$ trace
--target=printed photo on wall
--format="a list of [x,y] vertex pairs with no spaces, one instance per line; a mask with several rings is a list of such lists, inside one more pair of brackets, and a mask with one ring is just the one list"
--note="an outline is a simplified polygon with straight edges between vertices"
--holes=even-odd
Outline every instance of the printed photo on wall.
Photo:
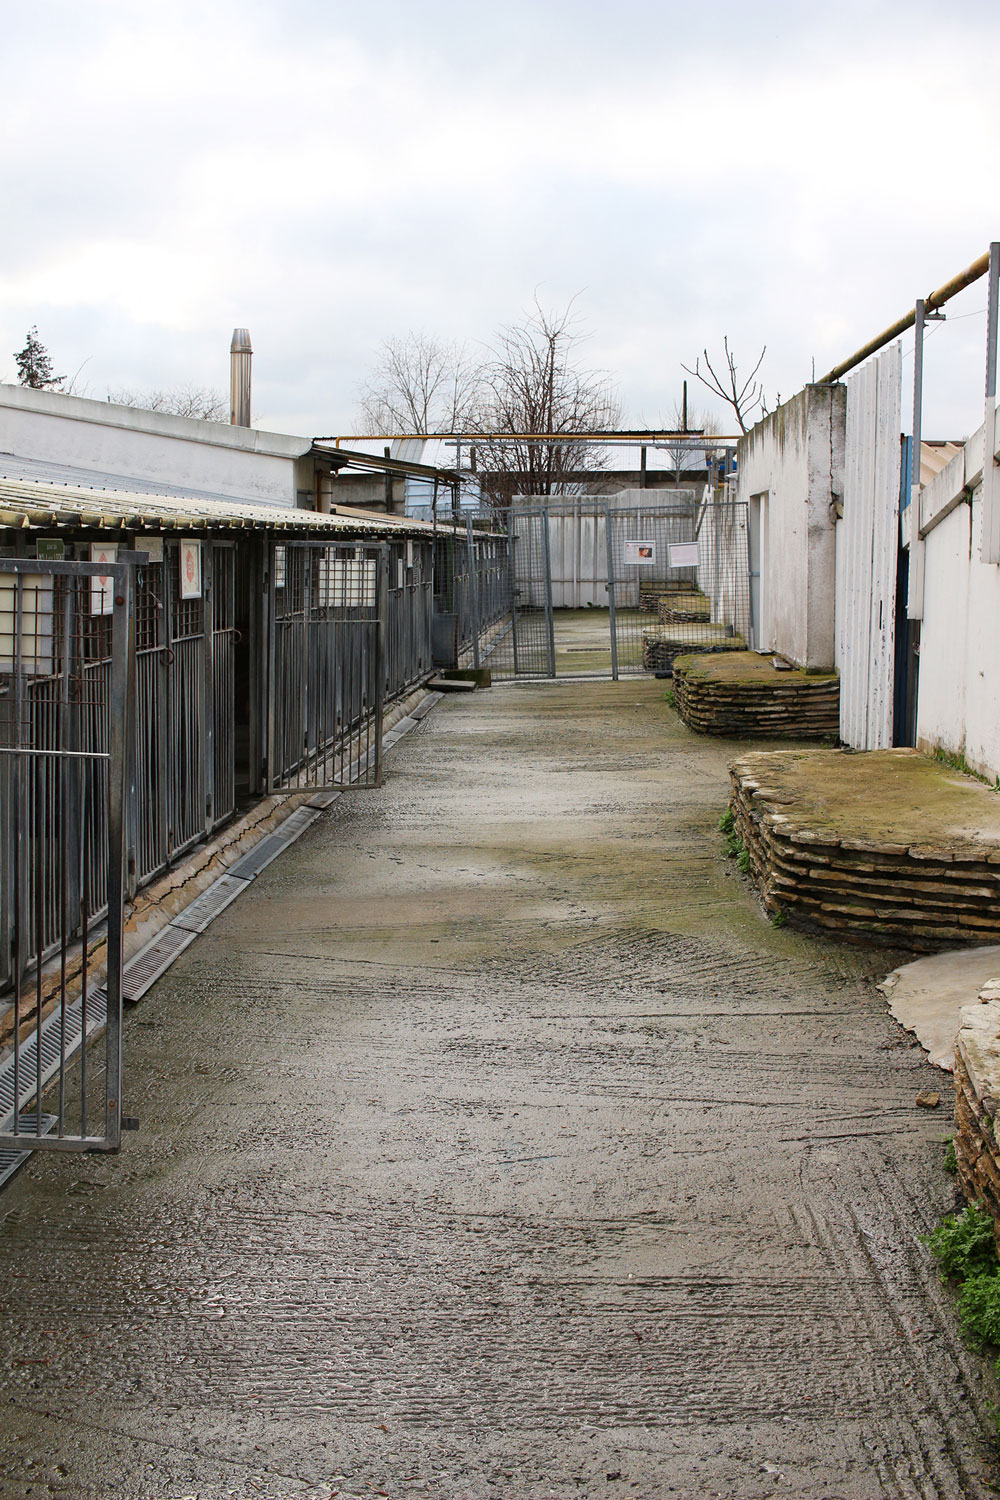
[[182,599],[202,598],[202,544],[199,540],[181,539],[180,544],[180,594]]
[[655,543],[651,540],[625,540],[625,556],[624,560],[626,565],[650,566],[655,563]]

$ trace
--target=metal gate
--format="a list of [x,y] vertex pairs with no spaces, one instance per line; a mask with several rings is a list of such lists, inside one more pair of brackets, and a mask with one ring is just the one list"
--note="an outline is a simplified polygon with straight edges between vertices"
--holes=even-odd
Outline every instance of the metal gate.
[[384,544],[289,542],[272,545],[269,570],[270,632],[266,785],[269,792],[379,786],[381,779],[381,744],[386,672],[387,549]]
[[699,504],[653,503],[637,506],[607,508],[608,584],[613,675],[672,671],[673,661],[679,654],[745,650],[749,631],[749,589],[746,505],[724,500],[707,500]]
[[[146,560],[135,570],[135,644],[137,691],[129,843],[132,850],[131,890],[152,877],[235,811],[234,701],[235,697],[235,545],[205,538],[182,541],[139,538]],[[197,563],[194,581],[181,585],[181,555]]]
[[[116,1150],[121,1132],[121,998],[124,879],[124,797],[134,679],[131,670],[132,579],[129,564],[0,559],[0,1007],[0,1149]],[[87,1041],[104,1028],[105,1045],[88,1054]]]
[[[617,505],[607,499],[551,503],[551,507],[513,508],[507,514],[505,598],[500,601],[502,621],[481,653],[496,678],[546,677],[579,672],[613,677],[654,672],[670,673],[676,655],[745,649],[749,638],[750,606],[746,505],[721,498],[697,499],[692,491],[681,496],[661,496],[638,505]],[[588,524],[588,608],[553,609],[551,526],[554,522],[560,556],[566,551],[568,527]],[[598,588],[606,601],[606,611],[598,602]],[[604,555],[603,568],[594,547]]]
[[512,507],[506,515],[507,533],[505,627],[497,632],[483,658],[497,679],[556,676],[556,663],[548,512],[543,508],[531,510]]

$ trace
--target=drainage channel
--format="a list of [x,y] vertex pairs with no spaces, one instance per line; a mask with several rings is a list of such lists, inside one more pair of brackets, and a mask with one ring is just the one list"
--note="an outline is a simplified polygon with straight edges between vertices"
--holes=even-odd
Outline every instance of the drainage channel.
[[[123,966],[122,976],[123,999],[135,1004],[207,926],[247,889],[254,879],[301,835],[343,793],[333,790],[318,793],[297,809],[277,828],[265,836],[180,912]],[[16,1107],[21,1112],[36,1095],[36,1046],[41,1046],[41,1079],[43,1091],[58,1073],[62,1051],[62,1024],[65,1016],[65,1055],[68,1062],[84,1043],[88,1045],[103,1031],[104,986],[90,991],[84,1036],[84,1017],[80,997],[67,1005],[65,1012],[53,1011],[21,1047],[21,1076],[29,1080],[15,1100],[13,1054],[0,1063],[0,1121],[5,1132],[10,1129]],[[403,716],[383,738],[383,753],[389,751],[423,719],[444,694],[431,692],[409,715]],[[11,1148],[0,1152],[0,1189],[32,1153]],[[50,1131],[56,1118],[43,1115],[43,1133]],[[31,1129],[35,1128],[35,1109],[30,1110]]]

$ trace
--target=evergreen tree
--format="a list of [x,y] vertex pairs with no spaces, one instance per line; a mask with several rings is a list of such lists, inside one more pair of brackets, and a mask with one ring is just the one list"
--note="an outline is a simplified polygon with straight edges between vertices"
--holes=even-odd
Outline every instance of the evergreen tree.
[[52,363],[47,351],[39,340],[37,326],[33,326],[28,332],[24,349],[14,355],[19,373],[18,379],[21,385],[37,389],[43,389],[60,384],[65,377],[52,375]]

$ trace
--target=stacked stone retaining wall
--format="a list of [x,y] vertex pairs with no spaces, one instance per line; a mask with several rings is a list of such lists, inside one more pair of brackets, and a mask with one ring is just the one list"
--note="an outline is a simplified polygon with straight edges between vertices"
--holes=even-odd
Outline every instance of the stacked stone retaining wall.
[[1000,980],[992,980],[980,994],[980,1002],[961,1011],[961,1023],[956,1044],[954,1073],[955,1095],[955,1156],[959,1181],[965,1197],[986,1207],[994,1218],[994,1231],[1000,1249],[1000,1149],[997,1142],[998,1125],[996,1118],[1000,1104]]
[[[733,828],[748,857],[750,874],[767,911],[799,929],[866,944],[899,946],[918,952],[933,952],[952,945],[1000,942],[1000,845],[959,837],[939,845],[898,843],[839,834],[811,819],[808,803],[781,786],[781,759],[792,752],[760,752],[731,765]],[[815,758],[816,791],[822,796],[824,755],[840,761],[843,751],[806,751],[796,758]]]
[[784,671],[749,659],[749,653],[738,653],[739,668],[747,664],[742,676],[731,670],[728,657],[721,655],[715,663],[698,655],[677,656],[673,662],[675,705],[683,721],[697,733],[725,736],[837,740],[839,733],[839,678],[835,675],[809,675],[797,670]]

